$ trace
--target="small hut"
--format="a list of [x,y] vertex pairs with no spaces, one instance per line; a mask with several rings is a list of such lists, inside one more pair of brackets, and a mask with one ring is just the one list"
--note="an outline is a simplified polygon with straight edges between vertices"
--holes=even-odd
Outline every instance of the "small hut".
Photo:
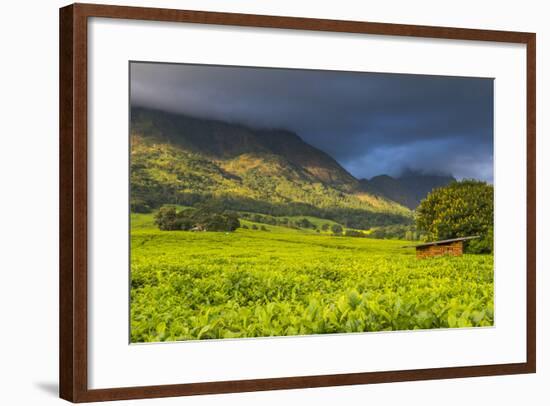
[[455,256],[463,256],[463,246],[464,241],[479,238],[479,236],[471,236],[467,237],[456,238],[425,243],[417,245],[409,245],[402,248],[409,248],[414,247],[416,250],[416,257],[420,259],[421,258],[433,257],[446,255]]
[[190,231],[195,232],[199,232],[206,231],[206,228],[204,226],[200,225],[196,225],[196,226],[190,229]]

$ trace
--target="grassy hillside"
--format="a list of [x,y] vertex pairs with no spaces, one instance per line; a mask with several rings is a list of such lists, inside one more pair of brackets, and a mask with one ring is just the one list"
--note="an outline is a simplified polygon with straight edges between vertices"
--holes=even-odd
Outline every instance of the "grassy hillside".
[[329,156],[305,143],[295,134],[283,131],[254,131],[241,126],[213,121],[196,119],[147,110],[138,109],[136,114],[133,109],[131,144],[131,209],[136,212],[147,211],[165,204],[180,204],[193,206],[202,201],[218,200],[226,209],[250,211],[275,215],[307,215],[334,220],[350,227],[367,229],[373,226],[407,223],[413,218],[410,210],[388,199],[362,190],[358,182]]
[[[131,218],[131,342],[138,342],[350,332],[478,326],[488,326],[493,324],[493,260],[491,255],[464,256],[459,258],[447,257],[420,261],[415,258],[413,249],[403,249],[404,241],[340,237],[284,227],[266,225],[266,231],[239,228],[234,233],[214,232],[161,231],[153,225],[153,214],[133,214]],[[241,224],[253,225],[247,219]]]

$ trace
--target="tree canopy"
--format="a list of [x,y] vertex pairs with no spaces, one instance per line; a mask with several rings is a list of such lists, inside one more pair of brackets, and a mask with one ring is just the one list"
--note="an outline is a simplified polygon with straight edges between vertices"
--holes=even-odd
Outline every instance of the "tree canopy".
[[187,230],[198,229],[206,231],[233,231],[240,227],[240,223],[236,214],[231,212],[223,211],[216,211],[210,206],[205,205],[197,209],[185,209],[178,212],[175,207],[167,206],[161,207],[155,216],[155,222],[161,230]]
[[333,224],[331,227],[331,231],[336,235],[342,235],[343,231],[343,227],[341,225],[337,224]]
[[493,252],[493,239],[494,193],[493,186],[481,181],[469,180],[454,182],[445,187],[435,189],[420,203],[416,213],[416,225],[418,230],[430,240],[438,240],[478,235],[482,237],[478,240],[474,240],[469,243],[467,248],[469,252],[479,253],[484,252]]

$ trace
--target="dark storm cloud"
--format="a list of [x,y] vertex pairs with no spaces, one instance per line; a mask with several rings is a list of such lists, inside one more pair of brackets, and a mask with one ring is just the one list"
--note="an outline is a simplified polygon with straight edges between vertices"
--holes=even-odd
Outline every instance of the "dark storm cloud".
[[131,63],[131,103],[135,105],[155,108],[246,124],[253,127],[290,129],[296,132],[307,142],[329,153],[356,177],[370,177],[384,173],[395,175],[406,169],[452,174],[458,178],[471,177],[491,181],[493,177],[493,79],[411,75],[251,68],[192,65]]

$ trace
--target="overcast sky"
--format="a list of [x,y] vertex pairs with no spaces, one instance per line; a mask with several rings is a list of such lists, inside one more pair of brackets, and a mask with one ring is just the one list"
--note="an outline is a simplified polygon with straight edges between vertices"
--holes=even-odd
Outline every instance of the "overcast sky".
[[234,67],[174,64],[131,63],[131,105],[147,107],[240,123],[259,128],[284,128],[294,131],[307,142],[328,153],[357,178],[368,178],[381,174],[398,175],[407,168],[430,173],[451,174],[458,178],[474,178],[493,182],[493,79],[413,75]]

